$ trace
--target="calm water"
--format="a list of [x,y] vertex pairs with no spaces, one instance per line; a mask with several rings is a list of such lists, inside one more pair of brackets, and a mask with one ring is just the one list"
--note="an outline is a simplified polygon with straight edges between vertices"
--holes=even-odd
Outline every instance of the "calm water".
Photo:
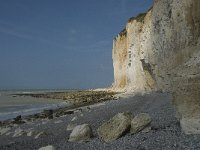
[[[62,100],[49,99],[39,98],[35,98],[27,96],[12,96],[13,92],[14,91],[8,91],[4,92],[0,92],[0,121],[13,118],[19,115],[23,115],[22,116],[33,114],[36,113],[41,112],[45,109],[54,109],[67,106],[70,105]],[[28,93],[28,91],[24,92],[20,91],[14,92],[15,93]],[[45,92],[43,91],[39,91],[40,93]],[[34,91],[35,92],[39,93],[38,92],[38,91]],[[33,93],[33,90],[32,92]]]

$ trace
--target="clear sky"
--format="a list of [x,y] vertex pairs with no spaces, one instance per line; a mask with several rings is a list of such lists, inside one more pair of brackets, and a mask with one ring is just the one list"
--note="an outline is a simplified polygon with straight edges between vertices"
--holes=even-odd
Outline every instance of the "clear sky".
[[129,18],[147,10],[152,6],[154,0],[1,0],[0,3],[0,89],[4,89],[43,88],[90,88],[103,87],[111,85],[113,81],[112,50],[112,40],[124,27]]

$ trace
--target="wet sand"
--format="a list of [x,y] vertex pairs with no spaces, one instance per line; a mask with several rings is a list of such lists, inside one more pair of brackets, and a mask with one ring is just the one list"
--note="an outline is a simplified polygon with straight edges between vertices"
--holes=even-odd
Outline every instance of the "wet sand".
[[22,116],[33,114],[36,113],[41,112],[45,109],[57,109],[57,108],[69,106],[70,104],[60,99],[41,98],[35,98],[31,96],[18,96],[12,93],[5,92],[0,94],[0,121],[13,118],[19,115],[23,115]]

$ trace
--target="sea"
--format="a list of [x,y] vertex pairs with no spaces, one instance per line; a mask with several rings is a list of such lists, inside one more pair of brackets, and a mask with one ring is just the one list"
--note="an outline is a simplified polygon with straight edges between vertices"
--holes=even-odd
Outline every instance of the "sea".
[[[36,98],[29,96],[18,96],[14,94],[24,94],[35,93],[54,92],[58,90],[17,90],[19,91],[13,90],[3,90],[5,91],[0,91],[0,121],[4,121],[5,120],[14,118],[17,116],[22,115],[20,116],[25,116],[41,112],[44,110],[51,109],[55,109],[69,106],[70,104],[65,101],[57,99],[37,98]],[[65,90],[59,90],[59,92],[63,91],[67,91]]]

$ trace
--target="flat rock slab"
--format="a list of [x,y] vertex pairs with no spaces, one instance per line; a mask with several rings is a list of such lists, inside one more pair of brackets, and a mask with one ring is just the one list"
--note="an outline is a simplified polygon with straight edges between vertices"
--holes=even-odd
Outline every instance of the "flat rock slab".
[[77,126],[73,129],[71,134],[70,135],[69,141],[72,142],[79,142],[79,143],[83,142],[87,142],[91,137],[92,136],[92,132],[91,127],[87,124],[81,124],[83,125],[79,125]]
[[116,115],[108,121],[103,124],[103,125],[98,128],[97,132],[100,138],[101,138],[106,142],[110,142],[117,139],[123,135],[126,131],[129,131],[131,124],[131,119],[132,117],[130,113],[119,113]]
[[145,113],[140,113],[142,114],[138,114],[137,116],[132,119],[131,124],[131,131],[130,129],[131,134],[134,134],[139,132],[145,128],[150,124],[152,119],[151,118],[149,114]]

